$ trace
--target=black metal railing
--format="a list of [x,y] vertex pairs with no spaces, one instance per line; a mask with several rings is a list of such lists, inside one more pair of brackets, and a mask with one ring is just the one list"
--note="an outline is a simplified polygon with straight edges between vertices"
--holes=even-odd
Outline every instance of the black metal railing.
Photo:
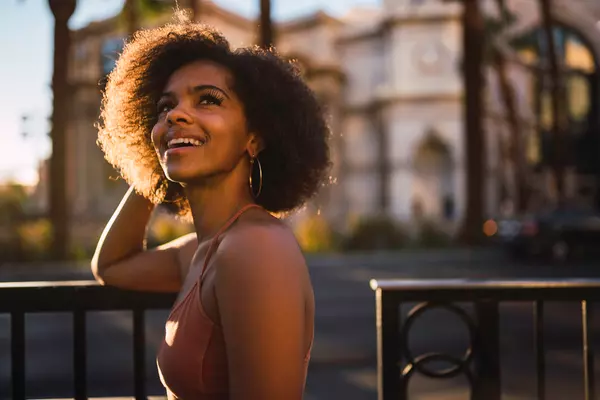
[[[408,383],[415,372],[431,378],[450,378],[463,374],[469,383],[472,400],[499,400],[501,396],[500,344],[499,335],[499,302],[525,301],[533,303],[534,337],[536,372],[536,395],[539,400],[546,399],[546,369],[544,339],[544,311],[545,301],[581,302],[582,342],[584,396],[586,400],[595,400],[593,348],[590,335],[592,311],[591,302],[600,300],[600,279],[558,280],[544,279],[531,281],[510,280],[506,281],[464,280],[371,280],[371,287],[376,293],[376,309],[378,368],[378,388],[379,400],[408,400]],[[408,342],[409,332],[417,319],[424,313],[435,308],[443,308],[457,315],[466,325],[470,338],[468,349],[461,358],[443,353],[431,353],[419,356],[413,355]],[[427,367],[437,360],[452,366],[443,370],[435,370]],[[417,303],[409,312],[406,318],[401,318],[401,305]],[[474,316],[455,304],[465,302],[473,304]]]
[[133,347],[134,391],[136,400],[146,399],[145,375],[145,310],[170,308],[175,300],[175,294],[137,292],[101,286],[94,281],[69,281],[65,282],[36,282],[0,283],[0,314],[11,314],[12,399],[19,400],[26,398],[25,387],[25,315],[29,313],[52,312],[73,312],[74,398],[78,400],[87,399],[86,346],[86,313],[92,311],[133,311]]

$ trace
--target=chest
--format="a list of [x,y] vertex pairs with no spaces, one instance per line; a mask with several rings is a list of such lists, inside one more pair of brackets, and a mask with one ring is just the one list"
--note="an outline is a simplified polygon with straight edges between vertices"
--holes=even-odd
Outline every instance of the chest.
[[[206,259],[208,255],[208,246],[202,244],[192,260],[185,277],[177,299],[177,303],[181,302],[191,291],[200,291],[200,304],[208,316],[214,321],[218,321],[218,314],[217,303],[215,297],[215,270],[216,266],[214,260]],[[204,275],[202,276],[203,267],[205,267]]]

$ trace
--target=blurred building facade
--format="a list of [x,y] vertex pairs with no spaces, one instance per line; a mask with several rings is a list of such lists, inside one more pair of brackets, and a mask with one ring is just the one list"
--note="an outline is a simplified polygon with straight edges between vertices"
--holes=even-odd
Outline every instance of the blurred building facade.
[[[515,50],[521,63],[508,63],[507,74],[515,93],[521,146],[525,165],[518,169],[511,155],[511,131],[503,104],[498,75],[490,68],[487,75],[488,93],[486,108],[488,140],[488,155],[497,180],[495,186],[498,212],[514,212],[516,184],[515,179],[520,173],[528,188],[527,203],[529,210],[537,210],[553,204],[557,195],[552,170],[553,157],[556,152],[552,130],[553,121],[552,108],[552,81],[530,66],[543,65],[547,52],[545,36],[541,29],[539,5],[537,1],[525,0],[507,0],[507,6],[515,18],[508,29],[505,38]],[[555,45],[561,73],[562,99],[561,108],[566,120],[563,156],[566,161],[565,193],[568,203],[580,207],[600,209],[600,162],[597,156],[600,152],[600,3],[592,0],[553,0],[552,5]],[[506,198],[510,200],[508,210],[502,210]]]
[[[297,218],[318,211],[341,229],[354,217],[383,213],[405,222],[421,217],[448,222],[459,221],[464,211],[466,177],[464,159],[461,61],[462,36],[460,3],[437,0],[384,0],[379,8],[356,8],[342,18],[335,18],[322,12],[276,24],[276,46],[281,53],[300,62],[308,82],[327,109],[333,132],[331,144],[333,160],[332,182]],[[101,96],[98,83],[112,68],[125,36],[124,28],[116,18],[93,23],[74,33],[70,77],[73,93],[68,139],[68,190],[75,221],[86,219],[104,221],[113,211],[127,187],[106,162],[96,144],[97,132],[94,125],[98,118]],[[495,75],[489,67],[486,129],[488,148],[486,175],[487,212],[492,215],[500,210],[504,191],[510,196],[514,166],[498,150],[510,135]],[[565,54],[565,60],[571,57],[576,69],[585,69],[597,78],[597,57],[600,53],[600,7],[592,0],[556,0],[555,18],[562,24],[574,28],[585,40],[575,40]],[[522,139],[528,155],[531,182],[542,182],[539,190],[546,190],[541,141],[535,126],[546,104],[530,70],[518,65],[511,65],[508,72],[516,92],[520,120],[527,134]],[[220,29],[235,47],[257,43],[256,22],[224,9],[211,2],[203,1],[201,20]],[[515,38],[529,34],[540,24],[535,1],[528,0],[508,0],[509,7],[519,17],[511,33]],[[141,20],[143,28],[168,22],[170,14]],[[581,91],[597,97],[599,91],[592,92],[593,78]],[[536,55],[524,47],[519,55],[533,59]],[[486,2],[486,11],[494,15],[492,0]],[[592,181],[598,183],[599,170]]]

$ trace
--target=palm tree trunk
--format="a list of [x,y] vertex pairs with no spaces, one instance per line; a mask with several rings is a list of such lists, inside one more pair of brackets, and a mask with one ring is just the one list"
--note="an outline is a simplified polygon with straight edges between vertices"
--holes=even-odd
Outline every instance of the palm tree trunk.
[[271,16],[271,0],[260,0],[260,46],[267,49],[274,45],[273,30]]
[[483,91],[484,81],[483,74],[484,38],[484,22],[478,0],[464,0],[462,20],[463,24],[463,73],[465,97],[464,118],[465,133],[464,138],[466,159],[467,193],[464,223],[462,235],[464,241],[468,244],[478,244],[483,237],[482,226],[484,215],[484,192],[485,174],[487,170],[485,163],[485,142],[482,117],[483,111]]
[[76,8],[76,0],[49,0],[49,5],[55,19],[54,36],[54,51],[52,84],[53,96],[53,109],[51,119],[52,128],[51,130],[52,150],[50,161],[50,217],[53,229],[52,246],[52,257],[56,260],[66,260],[69,256],[69,222],[68,203],[66,183],[66,132],[68,117],[69,91],[68,82],[68,64],[71,42],[70,31],[68,27],[68,21]]
[[511,137],[510,155],[514,166],[514,180],[516,196],[516,209],[519,213],[525,211],[527,207],[527,189],[526,180],[527,174],[524,159],[524,155],[522,143],[522,138],[519,120],[516,109],[514,88],[511,85],[507,75],[505,59],[499,50],[493,49],[493,66],[497,74],[499,82],[500,92],[507,115]]
[[189,7],[191,11],[191,17],[192,21],[196,21],[199,19],[201,10],[201,5],[199,0],[190,0],[189,3]]
[[508,153],[506,149],[506,145],[502,134],[502,130],[497,130],[496,140],[498,163],[497,171],[500,172],[495,175],[497,176],[496,187],[499,203],[502,208],[510,197],[508,187],[508,181],[506,171],[507,160],[509,159]]
[[[539,0],[540,4],[543,26],[546,42],[547,57],[546,61],[550,67],[550,75],[553,122],[552,130],[554,142],[554,147],[553,156],[551,161],[554,175],[558,204],[562,205],[565,199],[564,186],[564,143],[564,119],[561,111],[562,93],[562,83],[556,51],[556,45],[553,30],[553,19],[551,15],[551,0]],[[544,82],[548,76],[544,76]]]
[[[514,88],[510,83],[506,69],[506,61],[500,49],[494,47],[492,50],[492,65],[495,70],[498,77],[500,92],[508,118],[511,140],[510,156],[514,166],[514,180],[516,196],[516,212],[525,212],[528,202],[528,188],[526,182],[527,174],[522,145],[521,127],[519,121],[519,117],[516,110],[515,93]],[[506,16],[506,8],[504,0],[495,0],[502,17]],[[506,24],[504,17],[502,22]]]
[[124,5],[123,10],[127,32],[130,37],[139,27],[138,17],[139,17],[137,0],[126,0]]

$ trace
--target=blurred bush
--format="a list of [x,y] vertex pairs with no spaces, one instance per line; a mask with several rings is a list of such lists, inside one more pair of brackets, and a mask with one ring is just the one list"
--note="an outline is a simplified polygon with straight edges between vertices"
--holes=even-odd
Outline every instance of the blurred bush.
[[333,231],[327,220],[320,215],[315,214],[306,218],[299,222],[295,229],[295,235],[303,251],[310,253],[325,252],[335,251],[337,248],[338,240],[336,240],[337,236]]
[[344,242],[343,249],[347,251],[370,250],[393,250],[403,248],[409,243],[409,239],[405,231],[401,225],[389,217],[381,215],[361,218],[350,231],[349,235]]
[[49,254],[52,237],[52,226],[50,221],[44,217],[39,219],[26,221],[20,224],[17,229],[19,240],[24,253],[25,260],[29,261],[42,259]]
[[21,248],[21,244],[19,240],[17,232],[9,227],[4,226],[0,226],[0,266],[2,262],[17,261],[21,260],[24,256],[24,252]]
[[168,242],[194,231],[193,224],[185,222],[163,211],[156,212],[151,221],[147,233],[147,244],[148,248],[152,248]]
[[444,230],[439,223],[431,220],[424,220],[419,222],[417,230],[419,231],[414,243],[416,247],[434,248],[450,246],[452,242],[452,236]]
[[22,186],[15,184],[0,185],[0,262],[5,261],[13,261],[21,259],[24,255],[24,251],[22,248],[18,230],[19,226],[25,217],[24,208],[24,203],[26,199],[26,194],[25,190]]

